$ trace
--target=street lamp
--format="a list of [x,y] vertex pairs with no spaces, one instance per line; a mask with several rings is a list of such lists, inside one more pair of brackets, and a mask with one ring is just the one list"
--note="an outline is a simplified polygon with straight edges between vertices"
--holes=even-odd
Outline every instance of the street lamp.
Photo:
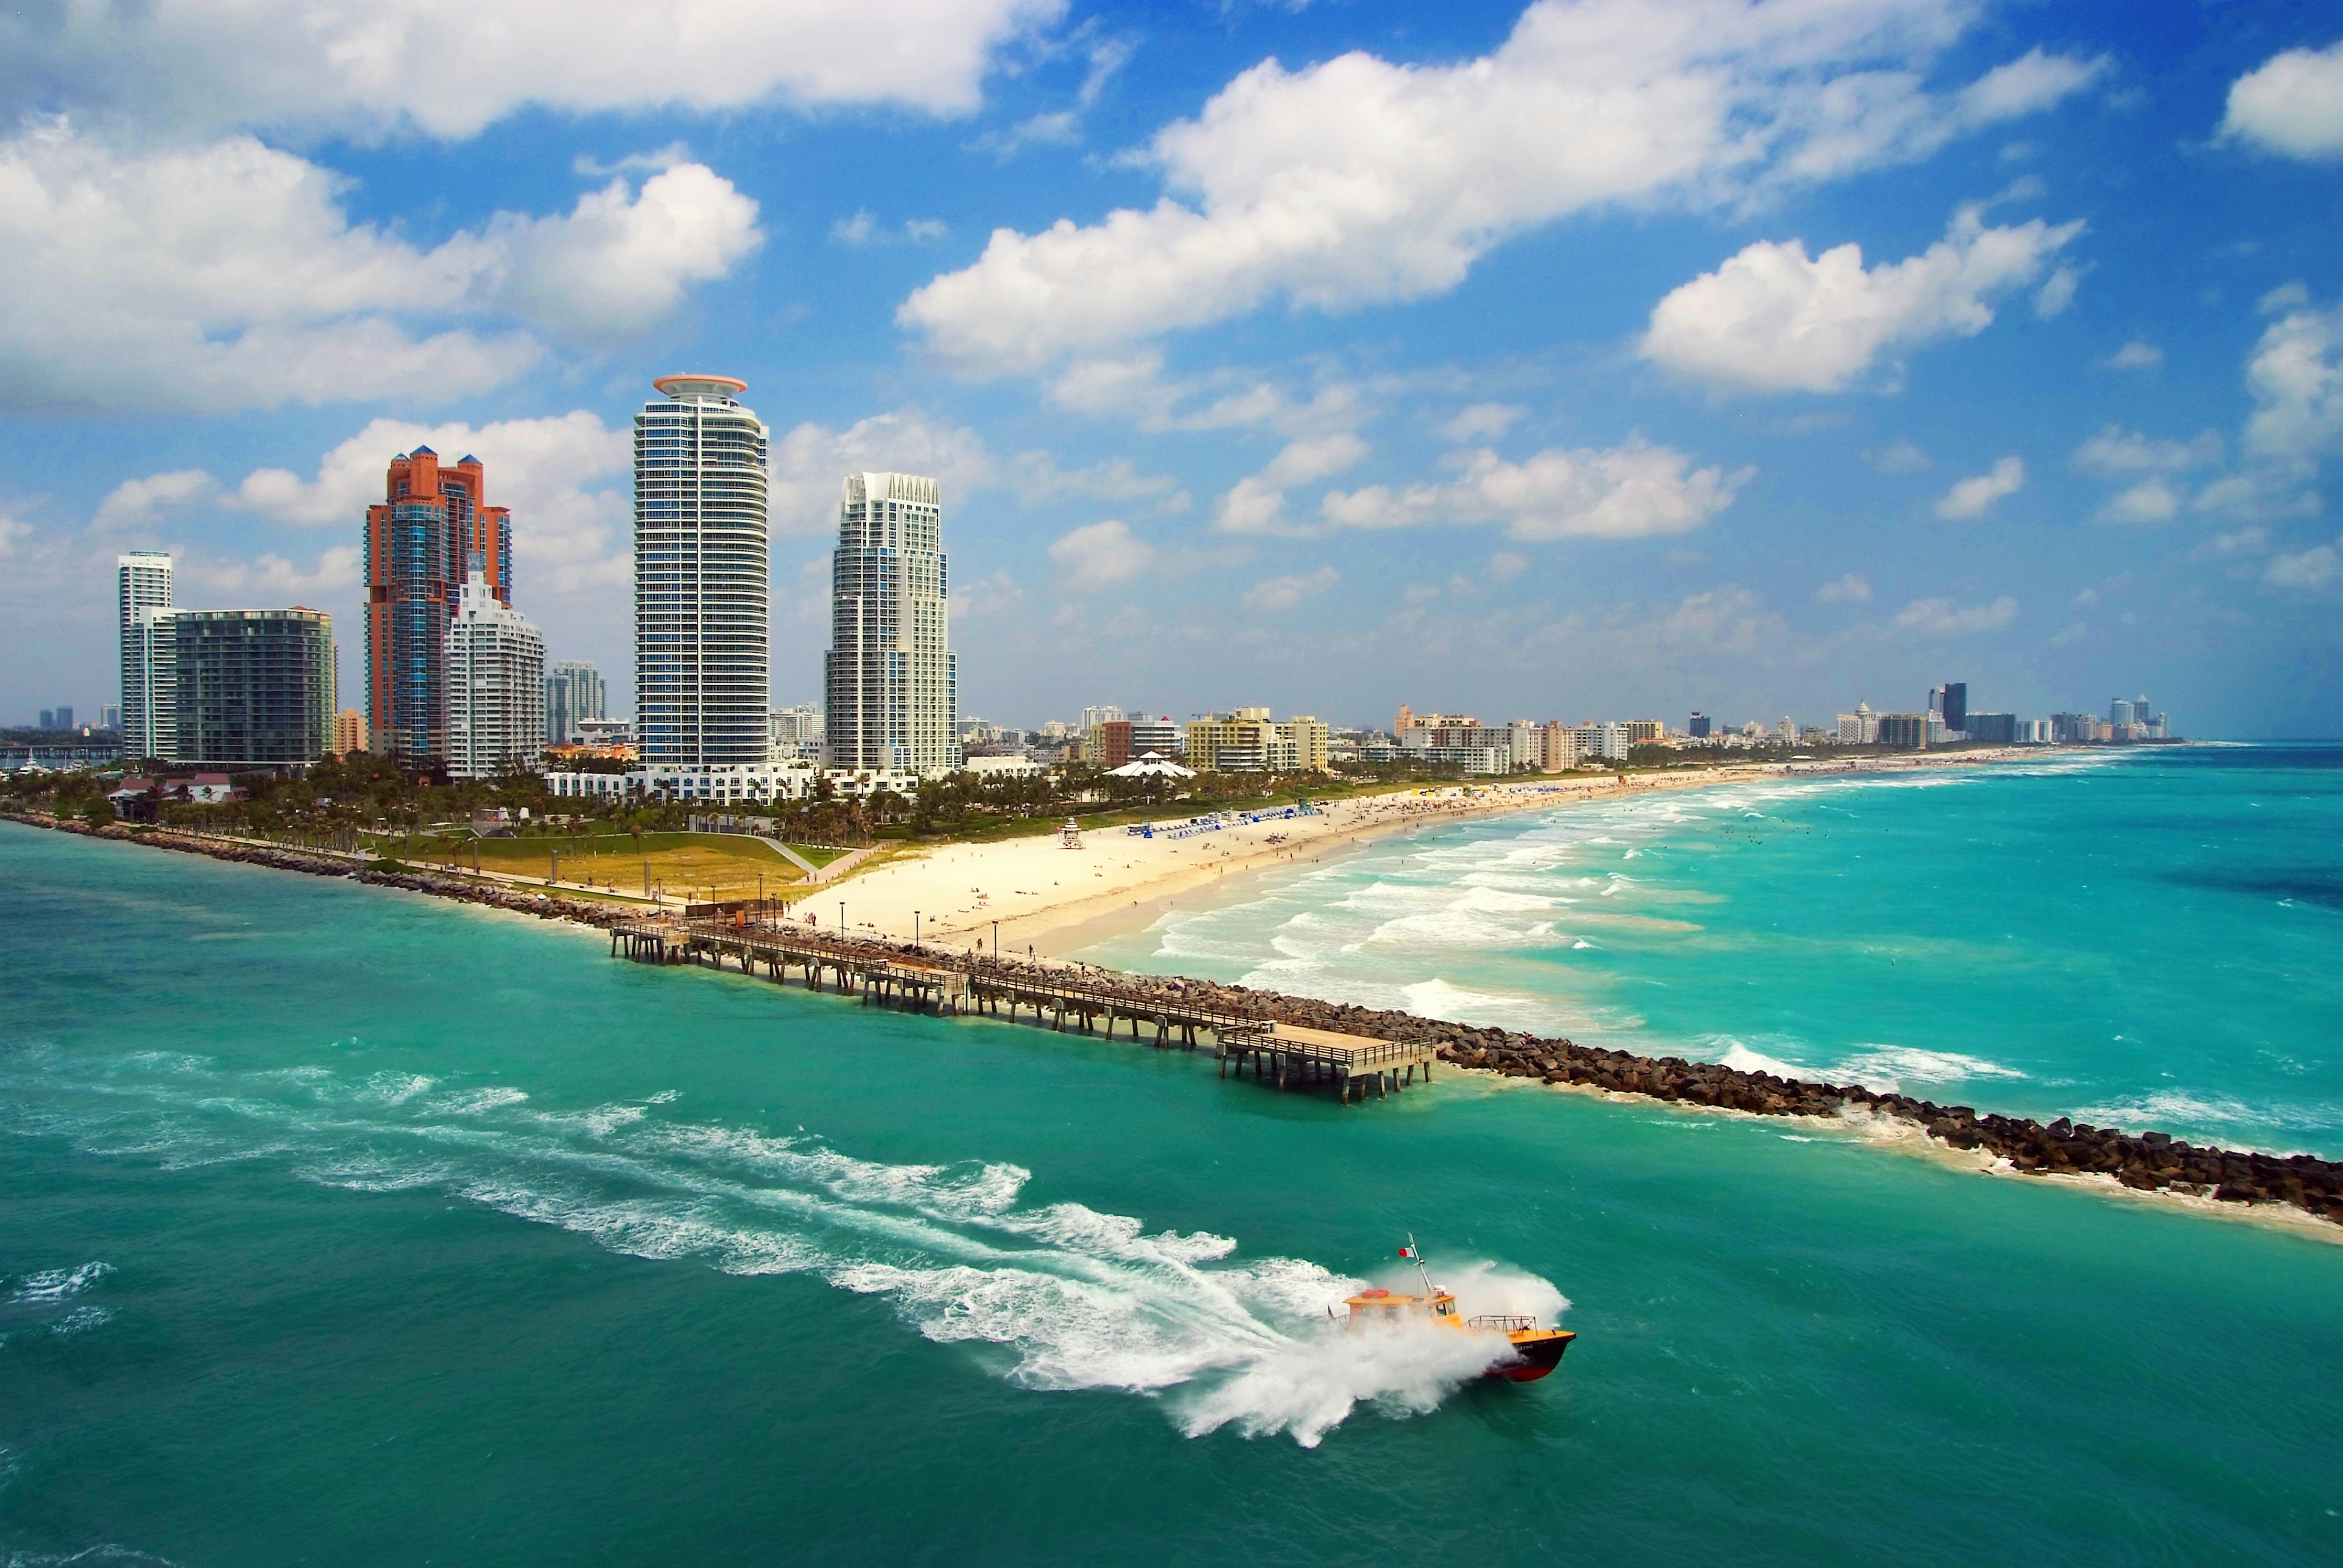
[[997,919],[991,921],[993,935],[993,956],[996,966],[999,962],[999,922]]
[[915,949],[920,945],[920,912],[915,910],[914,914],[914,943]]

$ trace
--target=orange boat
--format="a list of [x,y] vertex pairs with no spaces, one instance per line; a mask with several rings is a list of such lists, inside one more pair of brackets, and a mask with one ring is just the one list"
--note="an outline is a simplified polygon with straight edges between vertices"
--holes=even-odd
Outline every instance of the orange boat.
[[1536,1381],[1549,1374],[1559,1362],[1576,1333],[1556,1328],[1541,1328],[1534,1316],[1501,1315],[1463,1316],[1453,1294],[1433,1284],[1412,1235],[1400,1255],[1414,1262],[1425,1289],[1420,1295],[1370,1288],[1346,1299],[1351,1322],[1356,1328],[1373,1323],[1394,1323],[1427,1315],[1434,1323],[1463,1332],[1503,1332],[1513,1349],[1510,1356],[1491,1363],[1483,1372],[1484,1378],[1518,1382]]

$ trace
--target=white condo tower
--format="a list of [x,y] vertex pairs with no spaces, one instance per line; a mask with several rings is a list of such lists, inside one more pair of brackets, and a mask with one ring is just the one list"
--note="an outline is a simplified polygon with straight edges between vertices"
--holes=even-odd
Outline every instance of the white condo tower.
[[767,763],[769,672],[767,428],[736,399],[747,383],[721,376],[677,375],[653,382],[667,400],[647,404],[635,421],[637,718],[640,760],[646,767],[690,769]]
[[947,559],[940,545],[940,499],[936,479],[897,473],[857,473],[843,481],[839,544],[833,558],[832,642],[825,661],[826,753],[833,769],[927,773],[958,769],[956,658],[949,648]]
[[447,632],[447,728],[448,773],[454,778],[489,779],[534,762],[544,747],[546,731],[544,643],[538,630],[526,617],[498,602],[477,564],[460,590],[458,608]]
[[168,739],[157,739],[158,714],[164,729],[171,726],[171,694],[157,690],[142,623],[153,611],[171,608],[174,592],[174,560],[166,552],[141,551],[119,555],[117,560],[122,725],[127,758],[167,757]]

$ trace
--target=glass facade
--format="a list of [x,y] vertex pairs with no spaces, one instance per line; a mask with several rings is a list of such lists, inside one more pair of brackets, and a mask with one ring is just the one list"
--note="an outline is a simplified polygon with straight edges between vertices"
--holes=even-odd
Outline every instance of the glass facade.
[[839,546],[833,555],[832,641],[825,661],[826,752],[831,768],[917,773],[958,768],[956,659],[949,647],[948,560],[940,546],[940,492],[934,478],[894,473],[849,475],[842,489]]
[[733,399],[745,385],[726,378],[677,377],[658,383],[668,399],[647,405],[635,421],[637,740],[646,767],[699,768],[765,763],[769,750],[769,616],[767,431],[754,413]]

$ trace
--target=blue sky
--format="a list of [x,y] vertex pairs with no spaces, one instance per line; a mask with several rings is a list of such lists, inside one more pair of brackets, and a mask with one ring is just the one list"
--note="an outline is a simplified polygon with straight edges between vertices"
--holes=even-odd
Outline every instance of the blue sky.
[[307,603],[337,613],[347,701],[360,688],[357,538],[388,458],[419,440],[487,461],[490,499],[514,507],[518,606],[630,697],[627,428],[658,373],[738,374],[775,437],[775,699],[815,695],[838,480],[850,467],[902,467],[943,480],[965,711],[1028,723],[1105,700],[1181,714],[1255,701],[1348,722],[1384,722],[1399,702],[1498,719],[1714,713],[1734,719],[1916,707],[1936,680],[1966,678],[1973,706],[2042,715],[2145,690],[2191,735],[2343,734],[2343,526],[2322,495],[2343,436],[2343,24],[2321,7],[2249,4],[1991,5],[1958,0],[1583,0],[1507,6],[1202,4],[1098,9],[1062,0],[810,0],[804,4],[384,0],[340,19],[295,2],[64,4],[0,21],[0,82],[15,126],[0,152],[0,237],[17,264],[0,307],[0,721],[113,698],[112,558],[127,548],[174,548],[186,605]]

